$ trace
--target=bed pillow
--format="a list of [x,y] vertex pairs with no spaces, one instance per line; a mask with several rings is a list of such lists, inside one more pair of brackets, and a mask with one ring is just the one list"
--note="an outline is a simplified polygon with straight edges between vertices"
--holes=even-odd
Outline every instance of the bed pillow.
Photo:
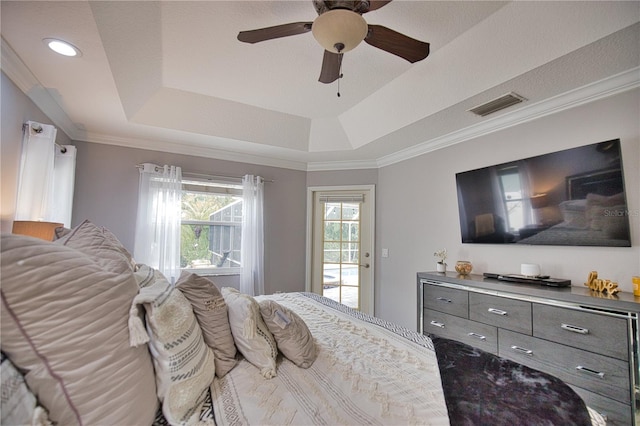
[[237,348],[244,357],[252,364],[257,367],[265,378],[271,378],[276,376],[276,359],[278,352],[275,340],[262,318],[259,305],[255,299],[249,295],[240,293],[236,288],[224,287],[221,291],[229,310],[229,318],[232,334]]
[[152,424],[158,405],[152,361],[147,347],[131,348],[129,344],[128,318],[131,302],[139,291],[133,274],[122,257],[119,263],[112,259],[113,270],[103,268],[96,256],[55,243],[18,235],[2,235],[1,242],[1,343],[2,350],[24,375],[27,385],[48,413],[51,421],[61,425],[92,424]]
[[203,334],[204,341],[213,350],[215,357],[215,369],[217,377],[222,377],[230,371],[237,363],[236,356],[237,352],[229,323],[228,308],[222,295],[213,282],[206,278],[193,273],[183,271],[177,282],[176,286],[190,302]]
[[583,229],[588,228],[588,222],[586,212],[586,200],[570,200],[564,201],[559,204],[559,208],[563,219],[563,226],[572,228]]
[[[140,290],[133,302],[130,314],[130,325],[133,345],[140,345],[148,340],[155,368],[157,395],[162,403],[162,411],[169,424],[189,425],[197,422],[210,385],[213,381],[215,373],[214,355],[212,351],[204,342],[201,330],[189,302],[179,290],[173,287],[161,273],[147,265],[141,264],[135,274]],[[147,329],[146,333],[140,319],[139,305],[144,306]]]
[[304,368],[311,367],[317,356],[316,348],[313,337],[307,326],[299,315],[287,308],[272,300],[263,300],[259,302],[260,312],[269,330],[274,336],[279,351],[288,359],[298,366]]
[[[67,246],[83,252],[84,253],[96,256],[98,262],[102,267],[111,269],[125,265],[133,272],[135,264],[130,253],[121,243],[113,233],[104,227],[100,227],[87,220],[86,220],[79,225],[68,232],[58,239],[54,240],[54,243]],[[124,258],[128,261],[124,264],[120,261]]]
[[586,209],[589,226],[592,230],[603,230],[603,221],[606,219],[604,214],[606,208],[610,208],[616,206],[625,206],[625,198],[623,192],[609,196],[605,196],[592,193],[587,194],[586,201]]

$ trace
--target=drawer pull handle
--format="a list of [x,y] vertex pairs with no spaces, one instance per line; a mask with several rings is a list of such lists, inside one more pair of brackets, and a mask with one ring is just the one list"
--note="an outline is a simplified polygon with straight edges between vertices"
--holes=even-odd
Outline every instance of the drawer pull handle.
[[532,356],[534,351],[514,345],[510,347],[512,350],[523,353],[529,356]]
[[489,308],[488,311],[489,312],[497,315],[506,316],[507,314],[507,312],[505,311],[493,308]]
[[590,369],[586,367],[580,365],[576,367],[576,370],[592,375],[600,377],[602,379],[604,379],[605,375],[605,373],[604,372],[600,372]]
[[441,328],[445,328],[445,325],[442,323],[441,323],[433,320],[429,322],[431,323],[430,324],[437,327]]
[[562,329],[581,334],[589,334],[589,330],[588,329],[564,323],[560,325]]
[[437,297],[436,300],[448,303],[452,303],[453,302],[449,299],[442,297]]
[[483,335],[477,333],[471,332],[467,334],[469,335],[468,336],[476,338],[480,340],[486,340],[486,337]]

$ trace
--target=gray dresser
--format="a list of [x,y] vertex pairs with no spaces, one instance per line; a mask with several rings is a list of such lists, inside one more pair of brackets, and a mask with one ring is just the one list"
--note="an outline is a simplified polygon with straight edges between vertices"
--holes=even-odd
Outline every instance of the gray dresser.
[[432,334],[460,341],[500,356],[557,376],[570,385],[589,405],[607,418],[607,425],[637,425],[637,410],[640,406],[636,400],[640,394],[638,357],[640,298],[626,292],[611,297],[590,291],[587,287],[576,285],[565,288],[555,288],[532,284],[511,283],[485,278],[480,275],[460,276],[455,273],[424,272],[417,274],[418,306],[418,330],[425,334]]

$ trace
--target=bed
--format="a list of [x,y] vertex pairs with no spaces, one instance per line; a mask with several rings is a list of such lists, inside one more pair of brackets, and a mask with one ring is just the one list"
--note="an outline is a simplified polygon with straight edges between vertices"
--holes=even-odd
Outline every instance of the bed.
[[567,177],[565,184],[566,200],[559,203],[558,208],[562,221],[531,236],[518,240],[516,243],[538,245],[566,245],[627,247],[631,246],[629,228],[628,212],[624,189],[622,171],[619,167],[614,169],[596,170]]
[[267,297],[295,311],[308,325],[319,348],[318,358],[308,370],[300,369],[282,356],[278,361],[278,375],[266,383],[249,363],[242,362],[223,379],[215,380],[210,388],[217,425],[249,424],[270,425],[293,424],[372,424],[407,425],[411,424],[494,425],[572,425],[605,424],[601,417],[586,407],[580,398],[559,379],[452,340],[427,337],[382,320],[361,313],[312,293],[291,293],[257,297],[258,301]]
[[[214,418],[217,425],[363,425],[402,425],[419,424],[444,425],[605,425],[603,418],[583,403],[573,390],[557,378],[450,339],[423,336],[388,322],[360,313],[326,298],[310,293],[291,293],[256,297],[260,300],[274,300],[294,310],[309,323],[321,353],[309,369],[301,369],[280,354],[278,361],[278,376],[266,381],[248,361],[242,361],[224,378],[214,380],[201,414],[201,419]],[[154,426],[169,425],[159,412]]]
[[[453,341],[432,338],[352,309],[313,293],[282,293],[252,297],[229,288],[217,289],[209,280],[191,273],[180,277],[175,287],[153,268],[135,263],[113,235],[103,228],[85,224],[55,243],[14,235],[2,235],[2,351],[8,358],[3,363],[2,424],[56,424],[297,425],[371,425],[450,424],[601,425],[605,423],[564,383],[553,377]],[[3,416],[16,410],[27,413],[29,421],[9,422]],[[199,316],[223,315],[210,325]],[[14,367],[10,380],[4,380],[6,363]],[[231,345],[210,342],[208,338],[222,339]],[[302,333],[289,333],[293,326]]]

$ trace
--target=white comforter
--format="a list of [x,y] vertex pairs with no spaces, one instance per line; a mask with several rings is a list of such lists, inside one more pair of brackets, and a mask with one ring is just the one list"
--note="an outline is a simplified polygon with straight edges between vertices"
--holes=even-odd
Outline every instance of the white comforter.
[[435,352],[429,338],[371,317],[338,306],[343,312],[328,307],[308,295],[286,293],[260,297],[268,297],[295,311],[306,323],[317,343],[318,357],[309,369],[301,369],[285,358],[279,357],[277,377],[265,380],[255,367],[244,360],[223,378],[214,380],[211,389],[216,423],[221,426],[230,425],[408,425],[448,425],[449,421]]

